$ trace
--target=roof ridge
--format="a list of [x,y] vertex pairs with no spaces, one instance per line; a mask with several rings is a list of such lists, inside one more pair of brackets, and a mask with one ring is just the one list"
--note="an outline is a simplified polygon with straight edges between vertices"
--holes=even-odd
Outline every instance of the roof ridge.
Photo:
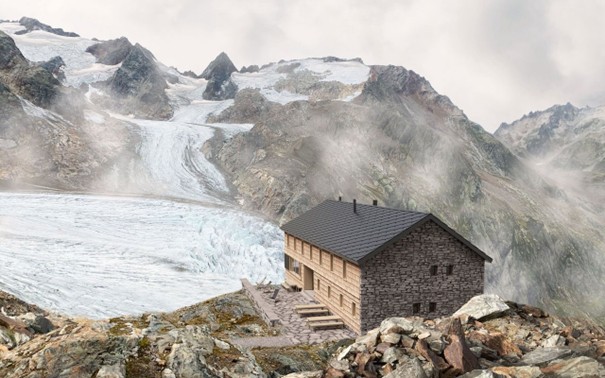
[[[360,206],[374,208],[379,208],[388,210],[393,211],[408,213],[413,213],[425,215],[431,215],[432,213],[421,212],[419,211],[408,210],[393,208],[384,206],[376,205],[365,204],[357,202],[357,206]],[[323,202],[331,202],[340,203],[353,204],[353,202],[342,201],[338,200],[328,199]]]

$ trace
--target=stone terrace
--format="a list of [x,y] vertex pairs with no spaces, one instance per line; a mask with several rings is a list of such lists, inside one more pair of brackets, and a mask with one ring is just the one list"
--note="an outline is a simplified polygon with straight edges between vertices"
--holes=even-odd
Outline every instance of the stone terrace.
[[[275,338],[275,346],[284,346],[286,339],[291,345],[304,344],[315,344],[332,340],[338,340],[346,338],[356,338],[357,334],[347,328],[327,330],[319,330],[313,331],[307,325],[306,319],[298,315],[294,310],[295,305],[317,303],[308,296],[300,292],[289,292],[282,288],[279,291],[275,302],[271,297],[274,291],[277,287],[272,285],[270,286],[252,286],[252,290],[256,290],[260,293],[264,303],[256,303],[257,307],[263,308],[269,307],[278,317],[281,323],[282,331],[281,336]],[[232,341],[243,346],[270,346],[272,340],[266,340],[270,338],[258,339],[258,345],[250,345],[256,343],[252,340],[240,339]]]

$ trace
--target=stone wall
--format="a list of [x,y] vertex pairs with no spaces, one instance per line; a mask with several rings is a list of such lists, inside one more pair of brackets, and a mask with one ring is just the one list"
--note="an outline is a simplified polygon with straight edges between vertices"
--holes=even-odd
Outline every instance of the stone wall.
[[[377,254],[363,265],[361,279],[361,328],[363,332],[378,326],[383,319],[390,317],[420,316],[429,318],[450,315],[472,297],[483,292],[484,282],[484,259],[433,222],[429,221],[396,243],[392,247]],[[419,313],[413,313],[413,305],[420,303]],[[452,275],[447,274],[447,265],[453,265]],[[429,305],[432,301],[436,305],[434,311],[429,312]],[[437,266],[436,276],[431,274],[431,268]]]
[[242,287],[244,292],[251,301],[258,313],[265,322],[269,326],[273,327],[281,323],[279,317],[275,313],[271,305],[267,303],[263,297],[247,279],[243,278],[241,279]]

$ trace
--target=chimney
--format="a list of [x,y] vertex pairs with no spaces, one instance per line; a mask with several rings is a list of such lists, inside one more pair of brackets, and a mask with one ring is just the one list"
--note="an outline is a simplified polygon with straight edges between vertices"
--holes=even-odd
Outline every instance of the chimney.
[[377,206],[378,205],[378,201],[377,200],[373,200],[373,206]]
[[353,199],[353,210],[355,214],[356,212],[356,199]]
[[339,196],[338,199],[339,202],[342,201],[342,196]]

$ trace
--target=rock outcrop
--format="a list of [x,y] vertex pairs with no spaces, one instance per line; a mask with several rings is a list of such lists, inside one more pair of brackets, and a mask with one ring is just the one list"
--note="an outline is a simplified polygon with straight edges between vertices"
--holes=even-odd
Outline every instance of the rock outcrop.
[[96,62],[99,63],[109,65],[115,65],[124,61],[130,53],[134,47],[126,37],[122,37],[117,39],[102,42],[89,46],[85,51],[96,57]]
[[79,35],[75,33],[71,32],[66,32],[61,28],[54,28],[46,24],[42,23],[36,19],[27,17],[22,17],[19,21],[20,24],[25,27],[25,30],[19,31],[15,34],[25,34],[35,30],[40,30],[66,37],[79,37]]
[[207,86],[203,94],[203,98],[207,100],[222,100],[235,98],[234,97],[237,91],[237,85],[229,78],[233,72],[237,72],[236,68],[228,56],[222,51],[208,66],[202,73],[200,77],[208,80]]
[[41,107],[48,108],[52,105],[60,93],[61,87],[60,83],[49,70],[40,65],[30,64],[21,53],[10,36],[0,30],[0,82],[8,88],[14,93],[24,98]]
[[124,59],[121,66],[109,80],[107,87],[112,96],[99,99],[110,107],[122,113],[133,114],[138,117],[156,119],[169,119],[174,114],[165,91],[167,85],[163,75],[159,68],[153,55],[140,45],[136,44]]

